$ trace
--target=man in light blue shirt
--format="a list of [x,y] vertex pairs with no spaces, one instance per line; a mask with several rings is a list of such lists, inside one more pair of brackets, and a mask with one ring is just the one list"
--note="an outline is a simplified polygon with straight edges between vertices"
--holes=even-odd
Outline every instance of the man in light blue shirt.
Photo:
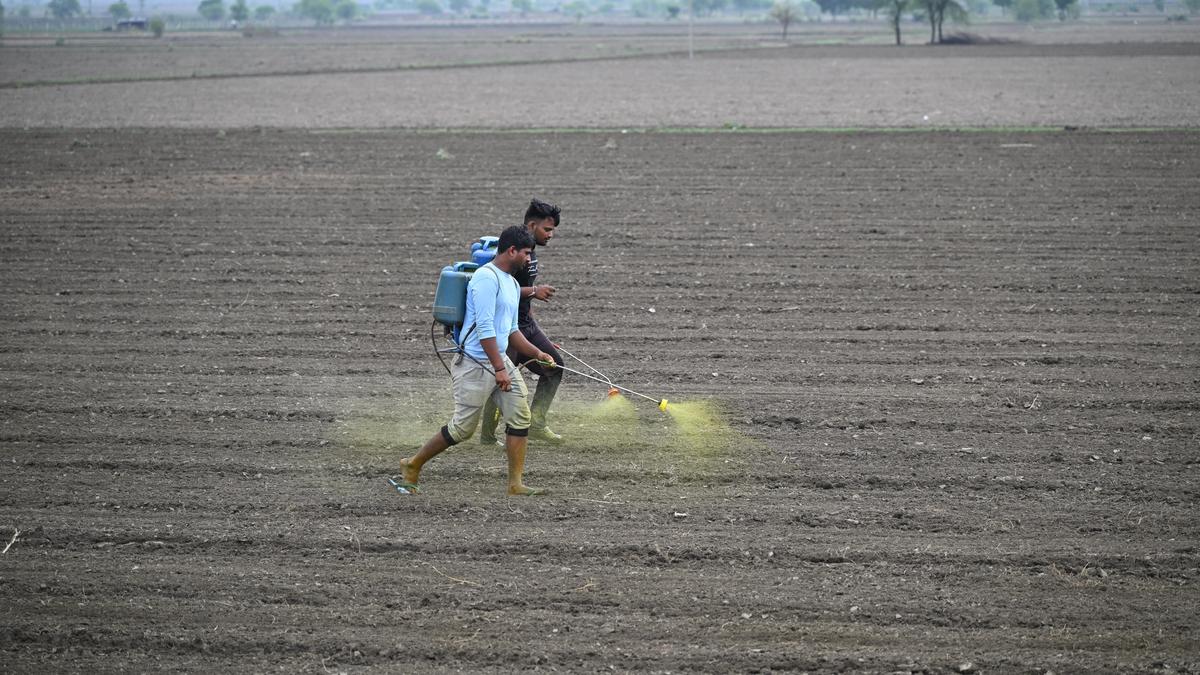
[[508,350],[510,333],[518,331],[517,310],[520,298],[519,287],[514,278],[497,267],[494,262],[489,262],[474,273],[468,285],[466,311],[463,327],[468,327],[461,346],[468,356],[478,360],[489,360],[482,344],[483,339],[494,338],[502,355]]
[[554,358],[531,344],[518,330],[519,287],[512,274],[527,266],[535,241],[525,226],[512,226],[501,232],[496,256],[493,261],[476,270],[468,285],[461,353],[454,358],[451,370],[455,408],[453,419],[419,449],[415,455],[400,461],[402,473],[389,479],[400,493],[416,493],[421,469],[425,463],[448,448],[470,438],[475,433],[485,401],[492,399],[500,410],[507,427],[505,447],[508,463],[508,495],[534,495],[542,492],[523,484],[523,469],[531,417],[526,386],[518,368],[505,353],[510,343],[522,355],[553,368]]

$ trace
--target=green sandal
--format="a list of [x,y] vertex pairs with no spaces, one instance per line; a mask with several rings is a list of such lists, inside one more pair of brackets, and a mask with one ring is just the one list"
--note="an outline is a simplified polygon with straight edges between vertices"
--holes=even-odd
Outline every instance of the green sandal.
[[390,477],[386,479],[397,491],[399,493],[403,495],[414,495],[420,492],[419,488],[417,484],[405,482],[402,480],[397,480],[397,477]]

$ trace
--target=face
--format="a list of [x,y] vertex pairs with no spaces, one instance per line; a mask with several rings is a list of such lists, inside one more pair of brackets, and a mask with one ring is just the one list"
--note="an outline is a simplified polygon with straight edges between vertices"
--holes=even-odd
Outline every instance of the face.
[[511,262],[510,270],[521,270],[527,267],[531,258],[532,248],[518,248],[514,246],[505,253],[510,256]]
[[538,220],[532,220],[527,223],[528,227],[533,235],[538,246],[546,246],[554,236],[554,232],[557,227],[553,218],[545,218]]

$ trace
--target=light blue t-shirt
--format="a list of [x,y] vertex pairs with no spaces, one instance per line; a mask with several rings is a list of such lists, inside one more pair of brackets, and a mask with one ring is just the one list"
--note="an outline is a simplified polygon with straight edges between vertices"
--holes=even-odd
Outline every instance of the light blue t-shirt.
[[503,355],[507,349],[510,334],[518,330],[517,318],[520,292],[517,281],[510,275],[489,263],[476,270],[468,284],[467,291],[466,311],[463,331],[470,331],[463,345],[466,354],[487,364],[488,360],[480,341],[487,338],[496,338],[498,350]]

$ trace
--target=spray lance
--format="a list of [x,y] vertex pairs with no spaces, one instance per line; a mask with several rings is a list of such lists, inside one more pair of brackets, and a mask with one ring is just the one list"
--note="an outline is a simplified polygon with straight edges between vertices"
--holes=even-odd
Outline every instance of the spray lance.
[[[612,397],[624,392],[656,403],[660,411],[666,411],[669,403],[667,398],[657,399],[650,396],[616,384],[602,372],[568,351],[558,344],[554,344],[555,348],[569,357],[576,360],[595,373],[594,375],[562,365],[542,362],[537,362],[546,367],[554,367],[592,380],[609,386],[608,396]],[[523,366],[535,360],[531,360]]]
[[659,409],[663,411],[667,409],[669,401],[665,398],[661,399],[656,399],[652,397],[594,376],[566,366],[555,366],[567,372],[569,372],[600,382],[610,385],[610,395],[612,395],[611,389],[619,390],[645,399],[656,403]]

